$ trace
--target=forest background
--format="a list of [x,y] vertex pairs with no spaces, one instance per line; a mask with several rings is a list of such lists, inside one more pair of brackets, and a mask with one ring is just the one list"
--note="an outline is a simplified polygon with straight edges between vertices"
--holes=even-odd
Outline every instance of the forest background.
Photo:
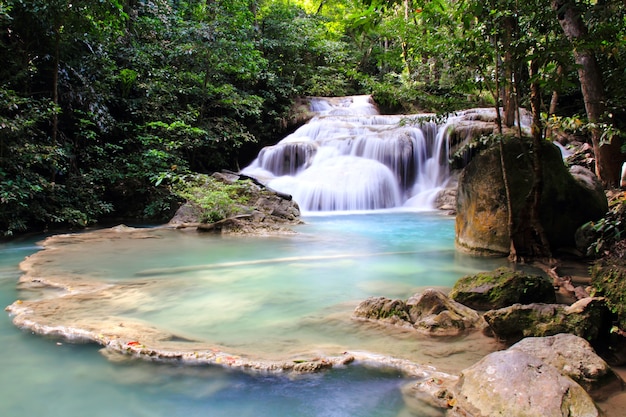
[[513,125],[516,107],[534,108],[542,128],[555,127],[581,136],[598,148],[606,149],[606,170],[599,175],[607,187],[617,185],[616,168],[623,160],[621,145],[626,122],[626,1],[556,0],[305,0],[189,0],[0,0],[0,234],[5,236],[57,227],[82,227],[121,218],[160,222],[170,217],[181,199],[170,186],[191,173],[244,167],[262,146],[276,142],[296,126],[291,118],[297,97],[371,94],[385,113],[433,112],[440,114],[477,106],[503,106],[502,125]]

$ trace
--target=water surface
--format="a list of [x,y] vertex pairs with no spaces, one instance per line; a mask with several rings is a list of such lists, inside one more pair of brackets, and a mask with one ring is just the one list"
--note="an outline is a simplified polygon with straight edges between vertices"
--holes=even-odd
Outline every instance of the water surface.
[[[365,350],[420,361],[451,372],[469,365],[491,349],[482,338],[429,339],[404,330],[391,330],[350,320],[350,315],[357,303],[370,295],[405,298],[425,287],[449,287],[462,275],[497,266],[502,261],[473,259],[459,254],[453,249],[454,219],[429,212],[408,212],[308,217],[306,225],[297,228],[297,234],[277,237],[222,237],[169,230],[154,230],[155,238],[132,240],[118,239],[77,245],[61,244],[62,254],[47,264],[49,275],[70,276],[126,289],[115,297],[85,304],[81,314],[146,321],[180,335],[241,354],[272,358],[305,356],[316,352],[339,353],[345,349]],[[80,416],[84,415],[165,416],[181,415],[244,416],[377,416],[420,415],[419,411],[406,409],[399,387],[409,381],[396,371],[357,364],[307,376],[249,375],[214,366],[181,366],[130,361],[109,361],[96,345],[71,344],[18,330],[5,318],[1,320],[0,342],[3,346],[0,415]],[[54,296],[55,291],[16,290],[19,260],[38,249],[31,240],[1,245],[0,301],[7,305],[18,299]]]

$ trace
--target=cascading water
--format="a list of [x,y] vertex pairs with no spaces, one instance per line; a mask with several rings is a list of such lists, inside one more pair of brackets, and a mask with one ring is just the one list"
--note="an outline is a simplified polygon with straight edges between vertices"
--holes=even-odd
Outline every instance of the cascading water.
[[242,173],[259,179],[271,188],[292,195],[303,211],[352,211],[410,207],[420,209],[431,209],[437,192],[444,187],[449,178],[448,159],[448,142],[445,127],[437,124],[425,115],[404,116],[379,114],[370,96],[355,96],[342,98],[311,98],[310,109],[318,114],[309,122],[275,145],[264,148],[253,163],[244,169]]

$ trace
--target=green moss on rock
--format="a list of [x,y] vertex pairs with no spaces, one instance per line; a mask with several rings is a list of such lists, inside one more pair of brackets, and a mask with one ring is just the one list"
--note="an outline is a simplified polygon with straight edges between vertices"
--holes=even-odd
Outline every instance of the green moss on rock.
[[597,262],[592,266],[591,271],[592,285],[597,295],[601,295],[606,298],[607,304],[613,313],[617,314],[617,321],[618,325],[622,330],[626,329],[626,266],[623,261],[612,257],[607,257]]
[[541,302],[546,303],[555,303],[555,293],[552,283],[546,278],[540,275],[530,274],[503,267],[496,270],[463,277],[456,282],[450,294],[450,298],[460,303],[477,310],[486,310],[502,308],[516,303],[525,304]]
[[503,308],[486,312],[483,316],[493,334],[499,338],[508,342],[516,342],[525,337],[541,337],[555,335],[561,333],[570,333],[586,339],[592,344],[603,340],[608,336],[611,315],[606,305],[606,299],[598,297],[590,298],[580,300],[570,306],[538,303],[525,305],[517,304]]

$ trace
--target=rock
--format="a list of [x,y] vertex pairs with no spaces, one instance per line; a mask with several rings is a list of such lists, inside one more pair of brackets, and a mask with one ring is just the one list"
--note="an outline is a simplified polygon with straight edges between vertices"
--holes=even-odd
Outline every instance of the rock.
[[300,373],[310,373],[319,372],[319,371],[332,368],[333,364],[332,362],[324,360],[318,360],[316,361],[309,361],[297,363],[293,366],[293,371]]
[[601,193],[604,194],[604,188],[601,183],[596,176],[591,170],[580,165],[572,165],[569,169],[569,171],[572,176],[580,185],[588,190],[592,193],[597,194]]
[[454,406],[447,416],[470,416],[543,417],[585,417],[600,416],[593,401],[583,388],[571,379],[563,375],[555,368],[539,359],[520,350],[508,350],[491,353],[474,365],[463,371],[457,384],[454,388]]
[[[205,185],[197,187],[200,191],[195,201],[188,201],[179,208],[169,224],[178,228],[194,227],[199,231],[206,231],[222,233],[235,234],[280,233],[288,232],[287,226],[301,223],[300,216],[300,210],[296,202],[292,200],[291,196],[271,190],[263,185],[258,181],[251,177],[226,171],[221,173],[215,173],[210,177],[198,175],[195,181]],[[212,200],[204,197],[204,193],[216,192],[217,187],[218,198],[214,198],[217,206],[215,209],[203,206],[205,200]],[[239,187],[234,198],[223,196],[231,184],[238,184]],[[207,213],[212,211],[219,212],[223,218],[207,221]],[[219,184],[225,185],[223,190],[219,190]]]
[[416,294],[406,301],[390,299],[383,297],[371,297],[359,304],[354,311],[353,317],[358,318],[379,321],[388,324],[406,327],[411,327],[421,333],[439,336],[457,335],[469,329],[485,327],[484,322],[477,312],[450,299],[441,291],[427,288],[424,292]]
[[433,289],[426,289],[424,292],[416,294],[407,300],[406,304],[411,322],[414,328],[423,333],[434,335],[457,335],[469,329],[480,327],[484,322],[477,312],[463,305],[452,300],[441,291]]
[[396,299],[389,299],[385,297],[370,297],[357,306],[353,314],[353,317],[374,320],[383,320],[391,324],[401,324],[399,325],[410,323],[410,319],[408,314],[406,305],[404,301]]
[[626,294],[626,261],[624,257],[619,255],[626,250],[626,242],[621,241],[612,247],[610,253],[602,258],[595,261],[590,270],[591,274],[591,283],[596,293],[600,294],[607,299],[608,304],[617,315],[617,324],[622,330],[626,330],[626,299],[623,294]]
[[523,339],[508,350],[519,350],[537,358],[559,370],[562,374],[571,378],[589,393],[596,401],[603,400],[616,393],[622,391],[624,383],[621,378],[617,375],[601,357],[597,355],[589,343],[580,337],[570,334],[559,334],[548,337],[531,337]]
[[437,209],[445,212],[450,215],[456,215],[456,199],[458,184],[458,180],[459,172],[453,172],[450,179],[447,183],[446,186],[437,193],[435,199],[434,204]]
[[488,325],[491,332],[497,337],[511,343],[517,342],[525,337],[538,336],[549,336],[561,333],[570,333],[581,337],[593,343],[603,340],[608,336],[612,320],[610,312],[604,299],[599,297],[590,297],[578,301],[570,306],[555,304],[549,304],[535,303],[526,305],[518,304],[503,308],[486,312],[483,316]]
[[[482,255],[502,256],[509,254],[510,240],[508,225],[508,209],[506,194],[500,166],[500,152],[498,146],[493,146],[473,158],[465,168],[460,176],[457,196],[456,243],[458,248],[467,252]],[[576,177],[572,176],[563,163],[559,149],[554,145],[547,142],[542,145],[541,153],[544,176],[544,185],[540,207],[540,220],[552,250],[554,253],[560,248],[575,247],[575,232],[584,223],[599,219],[606,213],[608,206],[605,194],[589,183],[589,173],[582,174],[581,170],[575,170]],[[532,155],[529,141],[515,138],[507,138],[504,143],[504,157],[512,200],[514,228],[518,228],[523,222],[523,212],[526,205],[526,198],[532,185]],[[516,246],[519,254],[531,251],[523,245],[527,243],[516,240]]]
[[451,375],[443,375],[441,373],[435,376],[425,378],[414,383],[408,384],[402,387],[402,392],[405,403],[408,408],[415,411],[413,415],[417,415],[421,417],[443,417],[446,410],[451,407],[455,401],[452,393],[452,389],[458,381],[459,377]]
[[482,272],[475,275],[471,275],[460,278],[455,284],[449,295],[452,299],[473,309],[483,311],[501,308],[517,303],[526,304],[535,302],[546,303],[552,303],[556,301],[555,292],[551,281],[540,275],[530,274],[503,267],[490,272]]

